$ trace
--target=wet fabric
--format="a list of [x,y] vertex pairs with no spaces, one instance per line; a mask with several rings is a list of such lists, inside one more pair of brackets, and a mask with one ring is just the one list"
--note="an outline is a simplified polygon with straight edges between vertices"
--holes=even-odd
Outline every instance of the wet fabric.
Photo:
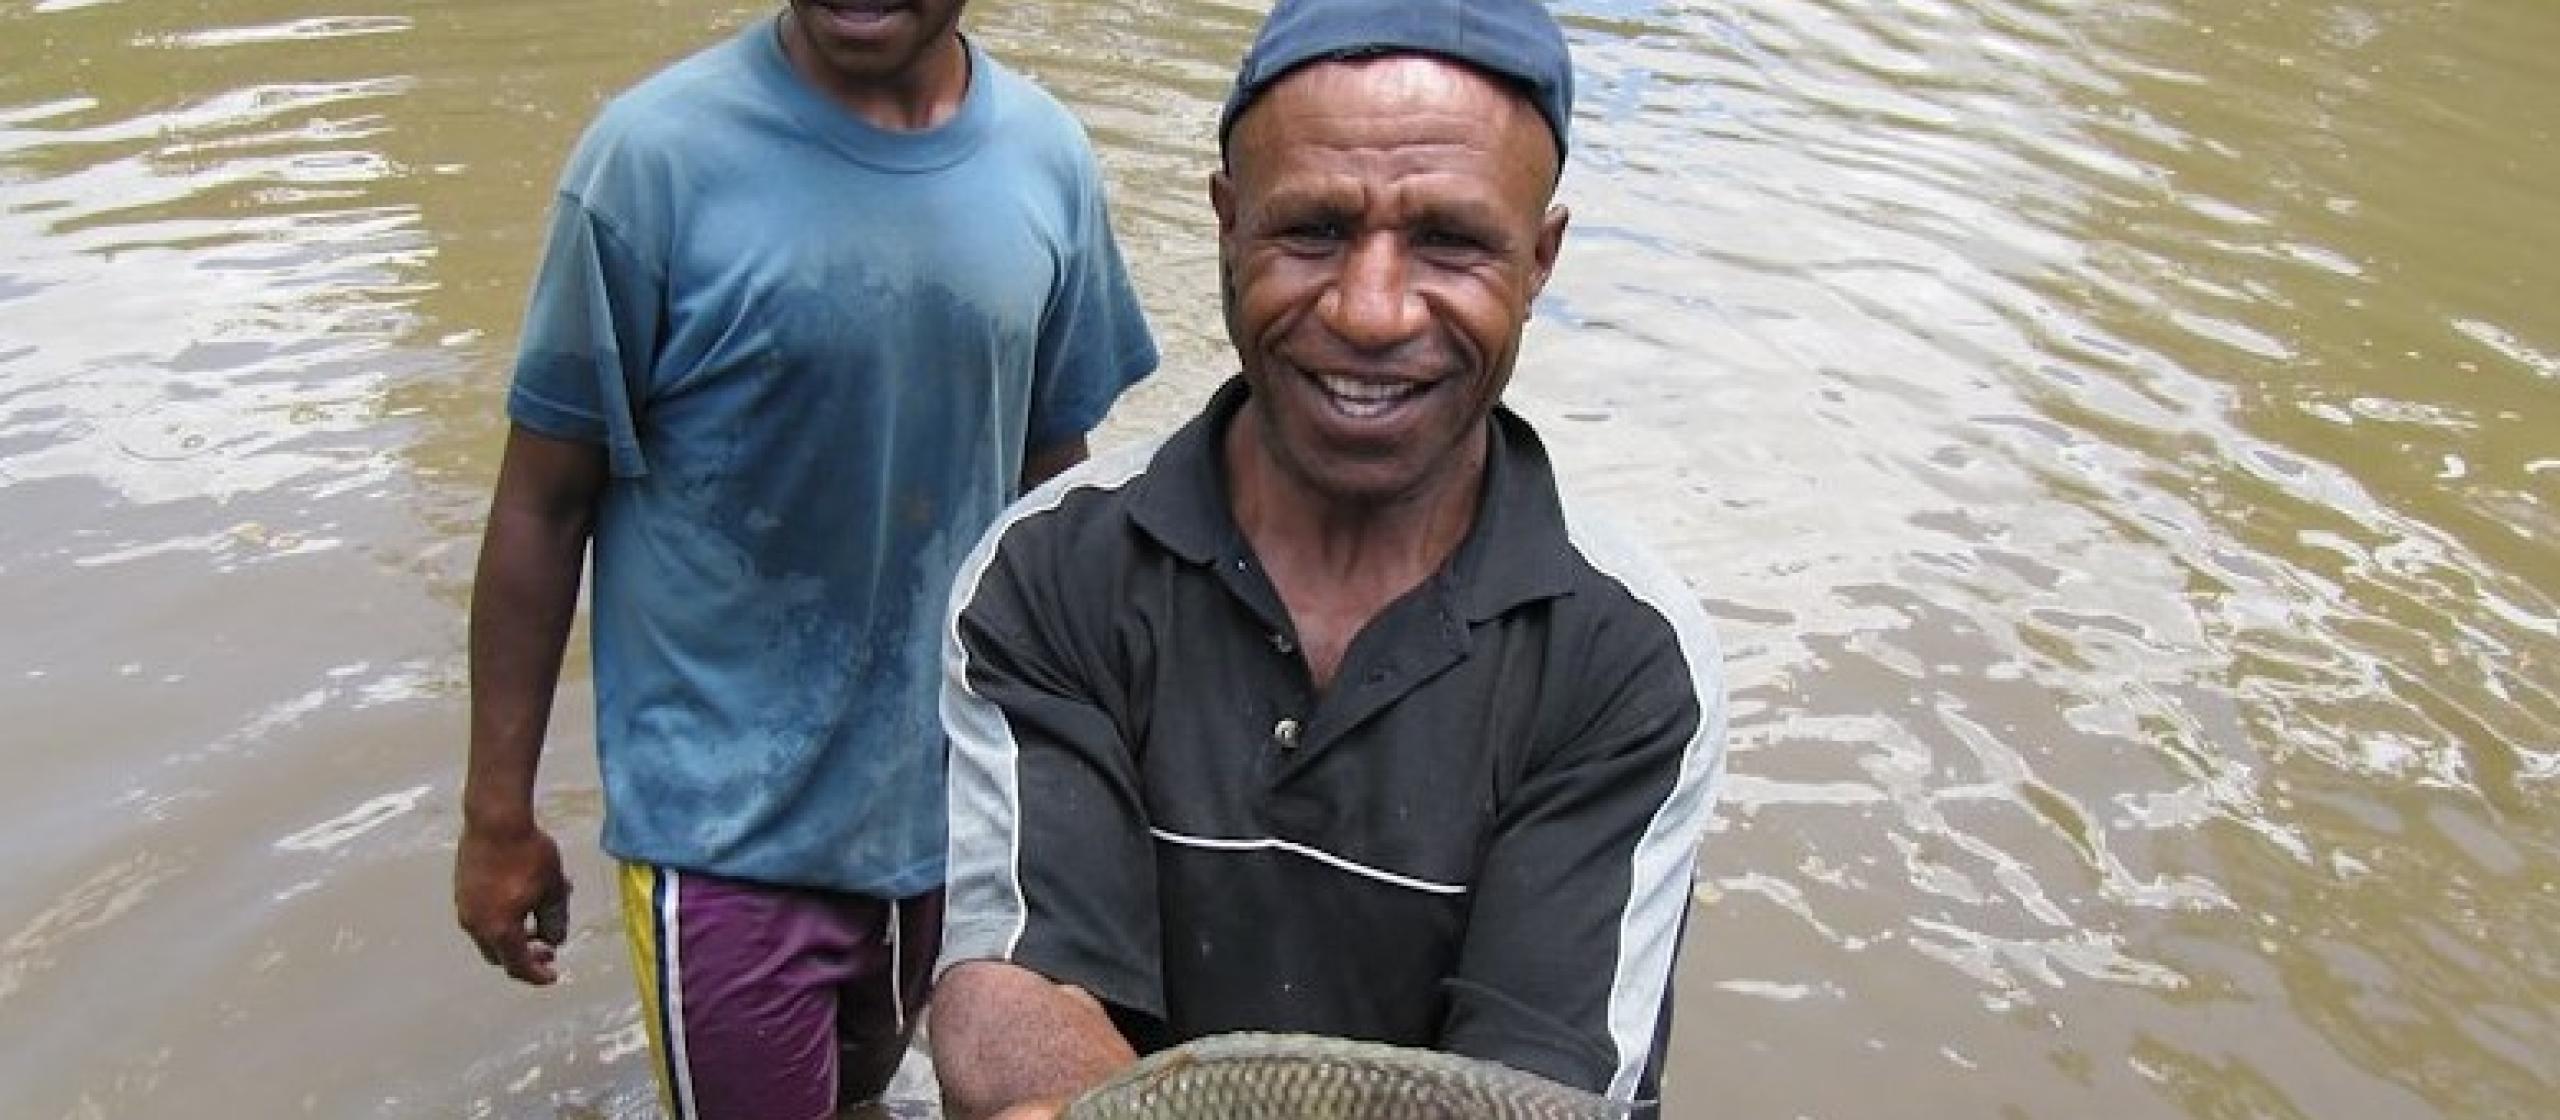
[[511,418],[537,433],[603,444],[613,472],[595,526],[592,624],[607,850],[621,858],[766,882],[902,897],[940,884],[943,858],[942,761],[933,682],[938,622],[952,570],[1014,490],[1026,451],[1083,435],[1156,357],[1110,233],[1098,173],[1080,128],[1056,101],[971,46],[971,85],[954,118],[925,133],[874,130],[805,87],[780,51],[770,20],[617,97],[585,135],[562,178],[510,399]]

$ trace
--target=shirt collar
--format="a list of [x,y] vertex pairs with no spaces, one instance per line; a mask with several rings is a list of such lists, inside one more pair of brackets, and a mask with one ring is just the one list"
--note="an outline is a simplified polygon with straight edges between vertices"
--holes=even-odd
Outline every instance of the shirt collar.
[[[1471,622],[1489,620],[1525,603],[1568,593],[1579,561],[1570,544],[1550,462],[1543,444],[1527,420],[1498,405],[1491,416],[1487,479],[1474,523],[1440,575]],[[1193,564],[1212,565],[1249,556],[1249,546],[1234,521],[1226,492],[1223,435],[1251,393],[1245,380],[1237,375],[1221,385],[1201,412],[1166,440],[1143,476],[1131,483],[1127,507],[1132,521],[1163,548]]]
[[949,167],[972,155],[994,131],[1000,110],[997,65],[967,35],[960,38],[968,57],[967,86],[952,117],[931,128],[912,132],[875,127],[832,99],[798,72],[782,47],[780,21],[791,17],[787,12],[765,21],[753,21],[739,33],[746,38],[755,70],[806,130],[839,154],[871,169],[895,173],[920,173]]

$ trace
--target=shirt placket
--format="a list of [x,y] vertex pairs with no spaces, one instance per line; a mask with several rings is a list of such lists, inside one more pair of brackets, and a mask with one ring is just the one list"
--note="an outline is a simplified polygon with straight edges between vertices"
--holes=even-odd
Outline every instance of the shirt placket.
[[[1466,654],[1466,629],[1443,582],[1435,578],[1416,594],[1394,603],[1355,638],[1331,687],[1319,696],[1309,692],[1311,711],[1299,719],[1291,748],[1283,753],[1279,778],[1301,769],[1379,713],[1402,701]],[[1306,679],[1303,659],[1299,661],[1299,679]]]
[[1247,647],[1244,657],[1269,658],[1273,661],[1247,674],[1247,679],[1259,683],[1264,748],[1257,768],[1267,777],[1278,772],[1282,763],[1300,750],[1318,700],[1290,620],[1275,591],[1250,554],[1237,553],[1217,561],[1218,577],[1232,599],[1246,612],[1250,624],[1263,635],[1258,648]]

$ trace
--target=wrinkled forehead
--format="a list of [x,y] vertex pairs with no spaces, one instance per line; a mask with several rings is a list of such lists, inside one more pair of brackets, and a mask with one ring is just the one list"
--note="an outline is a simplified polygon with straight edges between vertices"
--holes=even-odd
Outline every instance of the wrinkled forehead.
[[1294,148],[1313,144],[1351,147],[1405,145],[1422,152],[1432,148],[1483,150],[1507,164],[1526,163],[1540,170],[1544,181],[1552,183],[1560,154],[1542,114],[1514,82],[1459,61],[1427,54],[1397,53],[1315,61],[1301,66],[1273,81],[1238,118],[1231,139],[1230,171],[1242,177],[1252,166],[1287,161]]

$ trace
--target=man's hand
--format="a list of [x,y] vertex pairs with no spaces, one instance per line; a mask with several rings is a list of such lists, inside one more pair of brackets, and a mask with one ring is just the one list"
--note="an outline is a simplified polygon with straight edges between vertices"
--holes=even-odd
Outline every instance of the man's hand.
[[455,904],[458,923],[476,944],[485,962],[502,967],[513,978],[539,987],[557,981],[556,952],[567,936],[570,884],[554,840],[537,825],[528,822],[518,827],[465,826],[458,846],[455,867]]

